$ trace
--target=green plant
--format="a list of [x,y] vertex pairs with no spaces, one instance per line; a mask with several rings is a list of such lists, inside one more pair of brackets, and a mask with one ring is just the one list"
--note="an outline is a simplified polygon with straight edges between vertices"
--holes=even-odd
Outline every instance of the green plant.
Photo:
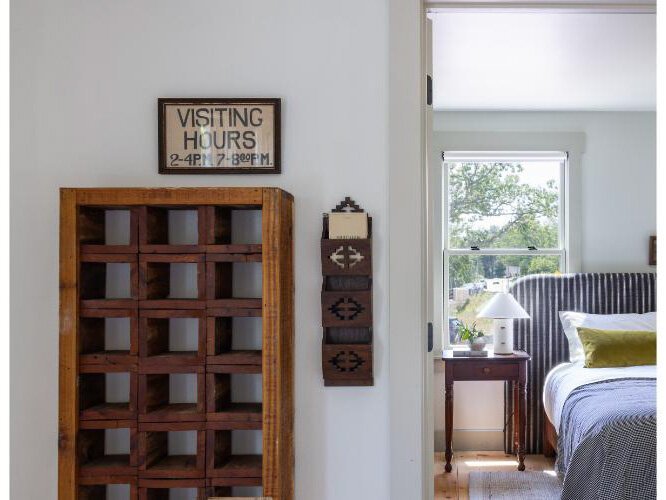
[[476,321],[470,326],[461,322],[458,327],[458,331],[460,339],[469,343],[469,344],[473,344],[475,340],[479,338],[484,337],[484,332],[476,328]]

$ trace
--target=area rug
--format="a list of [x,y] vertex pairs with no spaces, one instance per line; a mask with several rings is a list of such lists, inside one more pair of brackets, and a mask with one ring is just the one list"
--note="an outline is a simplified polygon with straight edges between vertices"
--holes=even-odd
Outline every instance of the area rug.
[[561,481],[555,476],[542,472],[524,472],[515,471],[511,472],[469,472],[469,500],[560,500],[562,489]]

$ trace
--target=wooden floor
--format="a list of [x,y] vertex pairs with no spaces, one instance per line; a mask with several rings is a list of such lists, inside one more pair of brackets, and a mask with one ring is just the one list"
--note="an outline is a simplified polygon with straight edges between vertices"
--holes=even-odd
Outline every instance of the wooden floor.
[[[515,456],[507,455],[502,452],[492,451],[486,452],[482,451],[454,452],[452,463],[453,470],[449,473],[444,472],[444,453],[435,453],[435,500],[453,499],[462,500],[468,500],[468,476],[470,471],[507,471],[516,470],[517,460]],[[541,455],[527,455],[525,461],[526,470],[535,471],[553,471],[554,459],[545,457]]]

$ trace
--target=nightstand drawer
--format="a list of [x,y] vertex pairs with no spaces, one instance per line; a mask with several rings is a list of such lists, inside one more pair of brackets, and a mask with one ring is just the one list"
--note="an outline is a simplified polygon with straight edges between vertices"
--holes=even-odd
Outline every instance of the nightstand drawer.
[[519,374],[519,365],[516,363],[502,363],[482,361],[467,361],[463,363],[455,363],[453,369],[454,380],[501,380],[517,378]]

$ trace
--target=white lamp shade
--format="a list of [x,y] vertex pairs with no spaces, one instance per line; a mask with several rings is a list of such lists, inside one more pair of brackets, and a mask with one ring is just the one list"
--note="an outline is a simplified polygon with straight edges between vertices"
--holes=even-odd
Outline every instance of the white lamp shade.
[[529,318],[528,314],[510,293],[496,293],[483,307],[476,316],[480,318],[505,319],[520,319]]

